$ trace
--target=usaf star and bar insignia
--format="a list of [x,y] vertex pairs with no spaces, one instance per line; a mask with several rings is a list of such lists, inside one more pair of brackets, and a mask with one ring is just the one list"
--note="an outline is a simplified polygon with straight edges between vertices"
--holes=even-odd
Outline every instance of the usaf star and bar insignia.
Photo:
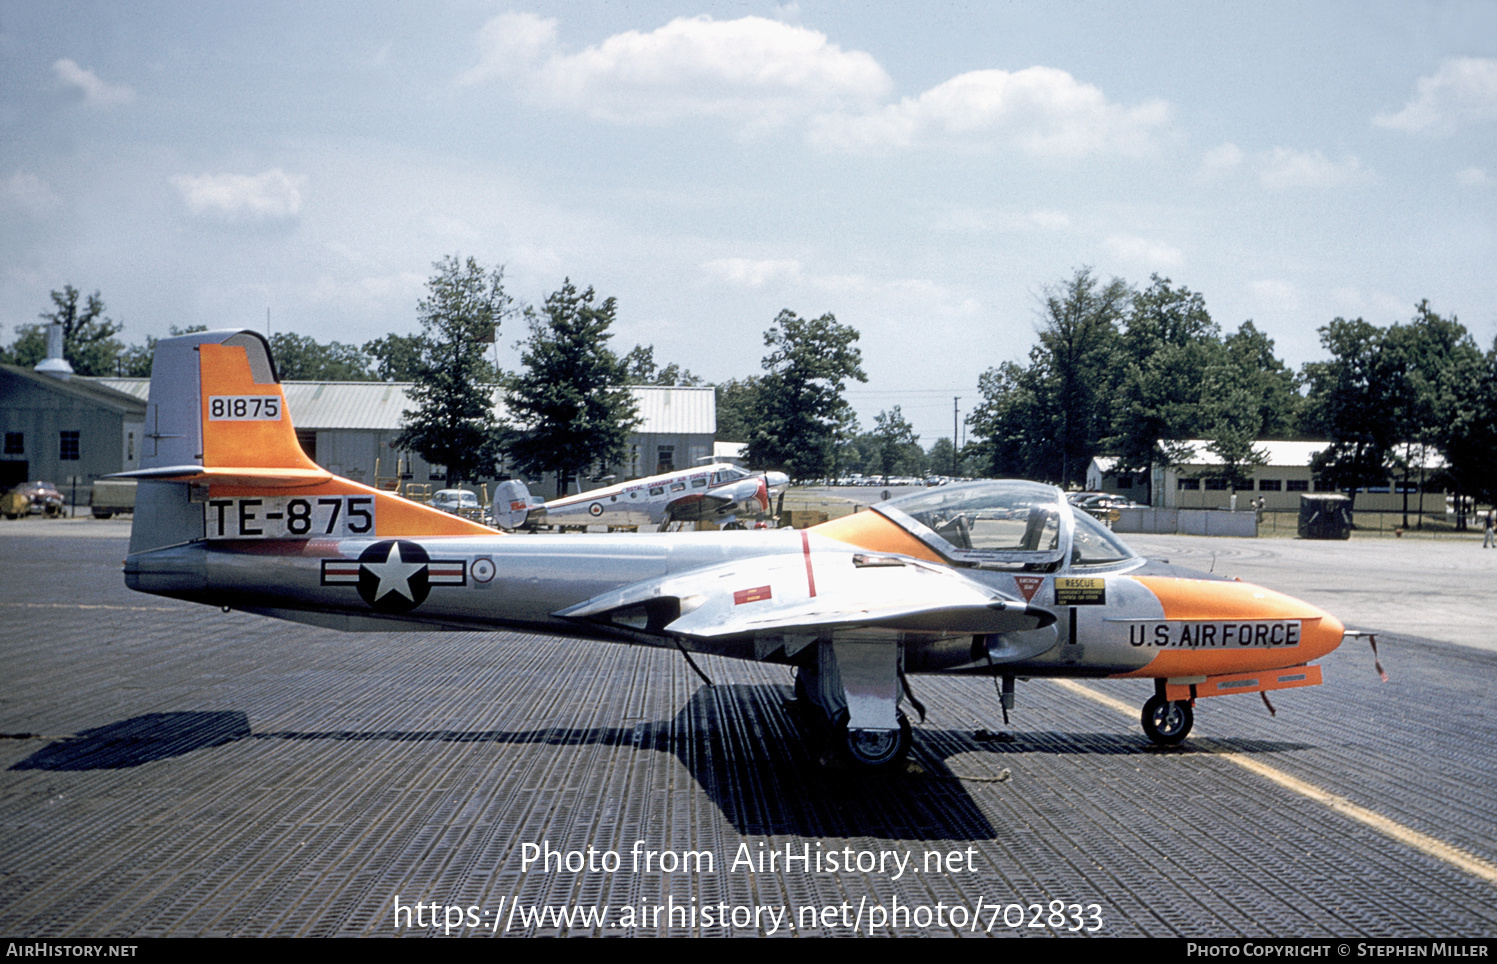
[[466,563],[462,560],[432,560],[424,548],[414,541],[380,541],[365,549],[357,559],[322,560],[321,581],[322,586],[352,585],[357,587],[360,596],[375,610],[397,614],[409,612],[424,602],[433,586],[466,586]]

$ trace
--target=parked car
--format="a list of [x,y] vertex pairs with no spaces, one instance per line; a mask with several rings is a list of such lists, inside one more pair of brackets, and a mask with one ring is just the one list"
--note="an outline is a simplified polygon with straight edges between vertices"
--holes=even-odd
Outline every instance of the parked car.
[[461,489],[443,489],[434,494],[430,503],[432,507],[453,514],[473,518],[481,516],[483,509],[476,494],[470,491]]
[[66,499],[51,483],[35,481],[21,484],[13,488],[0,499],[0,511],[6,518],[13,519],[32,513],[38,513],[48,517],[56,517],[62,515]]

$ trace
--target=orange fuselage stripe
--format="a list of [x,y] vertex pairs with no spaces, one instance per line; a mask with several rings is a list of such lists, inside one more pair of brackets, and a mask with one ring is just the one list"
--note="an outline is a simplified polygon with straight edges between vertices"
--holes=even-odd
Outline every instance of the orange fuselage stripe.
[[874,511],[863,511],[812,527],[811,532],[871,551],[905,555],[944,565],[945,560],[901,527]]

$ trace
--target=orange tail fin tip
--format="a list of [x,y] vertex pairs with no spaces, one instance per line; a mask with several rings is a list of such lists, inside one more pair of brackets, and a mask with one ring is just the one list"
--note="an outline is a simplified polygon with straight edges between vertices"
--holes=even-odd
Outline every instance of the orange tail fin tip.
[[294,538],[321,535],[321,524],[296,524],[304,517],[296,516],[287,528],[266,527],[265,520],[286,514],[257,511],[237,516],[254,524],[247,528],[228,510],[244,500],[285,501],[336,503],[373,516],[369,526],[375,536],[495,535],[494,529],[331,474],[307,457],[299,443],[267,342],[254,331],[210,331],[166,343],[176,350],[159,351],[153,367],[142,469],[124,475],[145,481],[207,485],[206,537]]

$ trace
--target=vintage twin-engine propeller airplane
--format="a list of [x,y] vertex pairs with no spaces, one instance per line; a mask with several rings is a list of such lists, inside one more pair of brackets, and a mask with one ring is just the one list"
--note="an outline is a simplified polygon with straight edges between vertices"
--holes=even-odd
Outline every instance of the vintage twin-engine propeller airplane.
[[752,473],[727,463],[715,463],[690,470],[660,474],[544,502],[531,495],[523,482],[514,479],[499,484],[493,502],[493,517],[504,530],[543,525],[633,527],[656,524],[662,532],[673,523],[707,521],[726,527],[742,527],[738,515],[766,515],[770,509],[770,498],[788,485],[788,476],[779,472]]
[[345,630],[522,629],[794,665],[798,698],[821,714],[846,756],[869,767],[895,764],[911,747],[911,727],[899,704],[911,701],[906,673],[967,673],[1002,677],[1005,718],[1017,677],[1139,677],[1155,679],[1155,694],[1143,707],[1142,727],[1155,743],[1178,743],[1189,732],[1196,698],[1319,684],[1320,667],[1307,664],[1338,646],[1344,629],[1334,616],[1274,591],[1143,560],[1087,514],[1073,511],[1056,488],[1025,482],[984,482],[930,489],[808,530],[737,533],[512,536],[332,475],[309,460],[298,446],[267,343],[255,332],[219,330],[159,341],[151,385],[140,480],[125,578],[136,590]]

